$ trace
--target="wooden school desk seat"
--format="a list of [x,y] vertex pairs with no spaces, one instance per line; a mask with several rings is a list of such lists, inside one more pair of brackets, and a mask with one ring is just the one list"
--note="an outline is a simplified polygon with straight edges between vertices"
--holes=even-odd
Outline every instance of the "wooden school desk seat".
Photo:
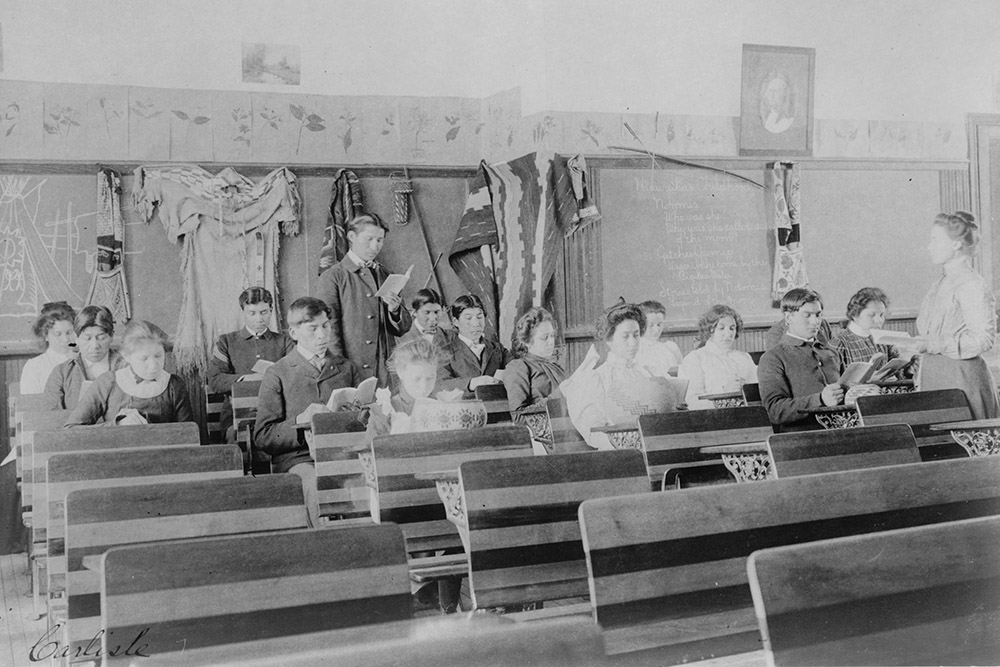
[[760,406],[682,411],[639,416],[641,442],[652,484],[666,488],[688,486],[688,478],[698,481],[730,481],[720,454],[703,452],[704,447],[750,443],[764,443],[773,430],[764,408]]
[[577,430],[570,419],[565,399],[546,400],[545,407],[551,429],[552,445],[552,453],[559,454],[581,452],[590,452],[595,451],[586,442],[582,436]]
[[[462,462],[459,471],[462,499],[468,526],[468,572],[473,603],[477,609],[586,596],[589,590],[577,512],[580,503],[585,499],[650,492],[648,477],[642,454],[634,449],[597,452]],[[589,613],[591,607],[587,604],[577,612]]]
[[[33,440],[31,488],[32,507],[47,508],[46,487],[46,468],[49,457],[55,454],[104,449],[115,450],[134,448],[173,446],[195,446],[200,444],[198,428],[193,422],[182,423],[117,426],[112,427],[101,425],[54,429],[35,433]],[[45,542],[46,521],[47,515],[43,513],[33,518],[33,541]]]
[[16,452],[16,468],[17,478],[21,480],[22,470],[21,454],[18,450],[19,443],[17,439],[16,420],[16,406],[20,393],[19,382],[12,382],[7,384],[7,426],[10,451]]
[[1000,457],[927,462],[779,479],[759,483],[695,488],[673,493],[660,493],[584,501],[580,507],[581,526],[596,619],[603,629],[609,653],[641,652],[666,664],[756,651],[762,647],[746,572],[746,558],[758,549],[884,530],[1000,514]]
[[999,665],[1000,658],[1000,517],[986,517],[766,549],[752,554],[747,567],[761,633],[771,665]]
[[[528,624],[514,623],[492,613],[461,616],[457,615],[435,619],[417,619],[371,626],[254,641],[240,644],[205,648],[135,660],[136,667],[272,667],[279,664],[283,667],[397,667],[523,667],[532,665],[550,667],[604,667],[605,658],[599,629],[587,619],[573,618],[543,620]],[[357,637],[348,636],[353,630]]]
[[903,423],[888,425],[814,431],[791,432],[771,435],[767,440],[768,453],[773,467],[774,476],[778,478],[855,469],[920,462],[920,454],[911,428]]
[[14,429],[15,448],[21,467],[18,471],[18,477],[23,480],[24,474],[24,468],[28,463],[24,460],[23,443],[21,439],[23,417],[28,413],[36,414],[40,412],[46,412],[50,411],[47,405],[47,401],[42,394],[31,394],[16,398],[14,409],[14,418],[11,423]]
[[[532,455],[530,432],[523,426],[497,424],[474,429],[410,433],[377,437],[360,455],[370,493],[370,512],[374,522],[394,522],[400,525],[406,538],[407,548],[410,553],[461,547],[461,542],[455,524],[449,521],[434,479],[419,479],[414,475],[439,471],[457,471],[462,462],[480,459],[513,458]],[[457,497],[457,488],[452,497]]]
[[356,449],[365,443],[365,427],[356,411],[314,414],[311,423],[311,435],[313,442],[319,512],[319,516],[330,520],[371,518],[367,491],[362,467]]
[[487,424],[505,423],[513,421],[512,420],[506,389],[503,384],[496,384],[492,385],[484,385],[477,387],[474,391],[476,399],[482,401],[486,407],[487,415]]
[[255,474],[270,474],[270,458],[266,453],[256,450],[253,444],[253,429],[257,412],[260,381],[239,381],[232,384],[231,405],[233,416],[233,425],[236,441],[244,453],[245,465],[246,470]]
[[67,567],[65,545],[65,500],[68,493],[77,489],[116,487],[162,482],[178,482],[216,479],[243,476],[242,458],[236,445],[218,445],[214,446],[161,447],[116,451],[97,451],[56,454],[49,459],[47,467],[48,514],[47,527],[48,584],[50,617],[62,622],[66,614],[53,615],[52,610],[65,610],[65,583]]
[[374,624],[411,619],[411,599],[404,542],[399,527],[392,525],[370,525],[167,542],[113,548],[103,554],[101,594],[104,633],[102,641],[108,665],[128,664],[133,656],[125,655],[134,637],[150,657],[205,647],[362,626],[371,631]]
[[858,397],[857,409],[864,426],[900,423],[911,425],[923,460],[964,457],[968,456],[967,452],[954,442],[947,431],[933,431],[928,427],[937,423],[964,421],[972,419],[972,413],[964,392],[958,388],[897,394],[874,395]]
[[175,446],[192,446],[200,443],[197,424],[189,423],[127,426],[86,426],[35,432],[32,443],[32,456],[31,471],[25,470],[27,492],[31,498],[32,547],[36,580],[41,584],[48,580],[44,572],[47,546],[45,522],[49,513],[41,510],[48,506],[46,483],[46,469],[49,458],[55,454],[103,449],[119,450],[138,447]]
[[87,659],[83,654],[89,641],[99,633],[101,626],[100,597],[100,555],[113,547],[147,542],[304,528],[308,526],[301,482],[291,474],[259,477],[236,477],[73,490],[67,494],[65,508],[65,531],[67,620],[64,646],[69,646],[72,654]]
[[221,427],[221,416],[227,394],[223,392],[216,393],[211,391],[207,385],[203,385],[203,390],[205,401],[205,418],[209,444],[221,444],[225,442],[225,434]]
[[22,493],[22,507],[26,518],[30,518],[32,507],[32,484],[34,441],[35,434],[39,432],[50,431],[63,428],[71,412],[67,410],[44,410],[27,412],[19,414],[18,439],[20,454],[19,459],[23,461]]

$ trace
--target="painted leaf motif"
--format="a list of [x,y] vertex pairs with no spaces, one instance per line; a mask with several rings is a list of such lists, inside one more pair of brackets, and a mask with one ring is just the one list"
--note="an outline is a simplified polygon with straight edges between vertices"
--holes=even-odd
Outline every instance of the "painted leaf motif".
[[15,125],[13,126],[12,126],[6,131],[5,136],[5,137],[9,137],[15,128],[17,126]]
[[348,151],[353,142],[352,137],[352,128],[349,126],[343,137],[342,141],[345,153]]
[[172,113],[178,118],[182,120],[187,121],[189,120],[189,117],[185,112],[177,110],[172,110]]
[[455,126],[448,130],[445,136],[446,141],[451,141],[455,139],[461,129],[461,126]]
[[309,131],[315,132],[325,130],[325,126],[323,124],[310,122],[305,126]]
[[198,116],[193,119],[193,123],[197,125],[202,125],[209,122],[210,118],[205,116]]
[[303,107],[293,104],[289,104],[289,109],[292,114],[297,120],[302,121],[305,115],[305,111]]
[[326,120],[316,114],[310,114],[305,118],[310,124],[317,123],[322,123]]

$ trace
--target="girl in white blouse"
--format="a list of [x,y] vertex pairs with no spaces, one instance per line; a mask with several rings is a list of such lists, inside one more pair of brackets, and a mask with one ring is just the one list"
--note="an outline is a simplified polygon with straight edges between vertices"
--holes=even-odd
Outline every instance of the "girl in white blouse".
[[742,318],[734,309],[725,305],[714,305],[699,318],[699,332],[700,346],[685,357],[678,370],[678,378],[689,380],[686,401],[689,409],[709,409],[715,407],[710,400],[700,400],[698,396],[736,392],[741,390],[743,384],[757,383],[757,368],[749,354],[733,347],[743,328]]
[[33,333],[46,343],[46,350],[42,354],[28,360],[22,369],[19,389],[21,394],[42,394],[49,378],[56,366],[76,356],[76,337],[74,327],[76,315],[74,309],[64,302],[45,303],[41,312],[33,327]]

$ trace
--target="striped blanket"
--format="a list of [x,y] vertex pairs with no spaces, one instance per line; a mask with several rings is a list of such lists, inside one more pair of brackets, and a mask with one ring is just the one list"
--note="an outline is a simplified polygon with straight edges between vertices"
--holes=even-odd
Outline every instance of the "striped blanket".
[[549,154],[532,153],[508,162],[490,165],[483,161],[471,186],[465,210],[449,255],[449,262],[468,291],[481,297],[486,308],[487,336],[498,335],[501,341],[509,344],[516,319],[530,307],[543,305],[545,295],[557,268],[563,237],[581,221],[579,204],[572,189],[571,175],[564,158]]

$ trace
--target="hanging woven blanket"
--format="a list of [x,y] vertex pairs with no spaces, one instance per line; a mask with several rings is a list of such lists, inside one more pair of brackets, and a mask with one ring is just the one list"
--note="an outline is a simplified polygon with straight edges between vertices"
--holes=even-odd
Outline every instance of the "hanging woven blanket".
[[125,324],[131,317],[130,300],[124,272],[123,260],[124,246],[124,228],[121,207],[121,181],[119,175],[111,169],[103,169],[98,173],[97,182],[98,205],[97,218],[97,245],[96,268],[86,301],[88,305],[106,306],[111,312],[118,324]]
[[772,300],[778,302],[789,289],[808,287],[808,282],[803,251],[800,240],[800,196],[799,173],[793,163],[774,162],[768,165],[765,171],[765,186],[770,194],[771,209],[769,213],[774,224],[776,239],[772,285]]
[[280,307],[277,273],[280,233],[298,234],[301,207],[295,175],[285,167],[273,171],[256,184],[228,167],[215,176],[195,165],[137,167],[133,191],[133,204],[147,222],[157,213],[171,242],[181,241],[182,302],[174,345],[174,355],[178,369],[184,371],[205,370],[212,346],[219,335],[243,326],[237,297],[248,286],[264,286],[276,297],[271,326],[277,330]]
[[330,214],[324,233],[324,240],[320,256],[318,273],[322,274],[326,270],[338,262],[346,255],[349,248],[347,237],[347,223],[356,216],[364,213],[364,200],[360,180],[354,172],[347,169],[340,169],[335,176],[331,194]]

